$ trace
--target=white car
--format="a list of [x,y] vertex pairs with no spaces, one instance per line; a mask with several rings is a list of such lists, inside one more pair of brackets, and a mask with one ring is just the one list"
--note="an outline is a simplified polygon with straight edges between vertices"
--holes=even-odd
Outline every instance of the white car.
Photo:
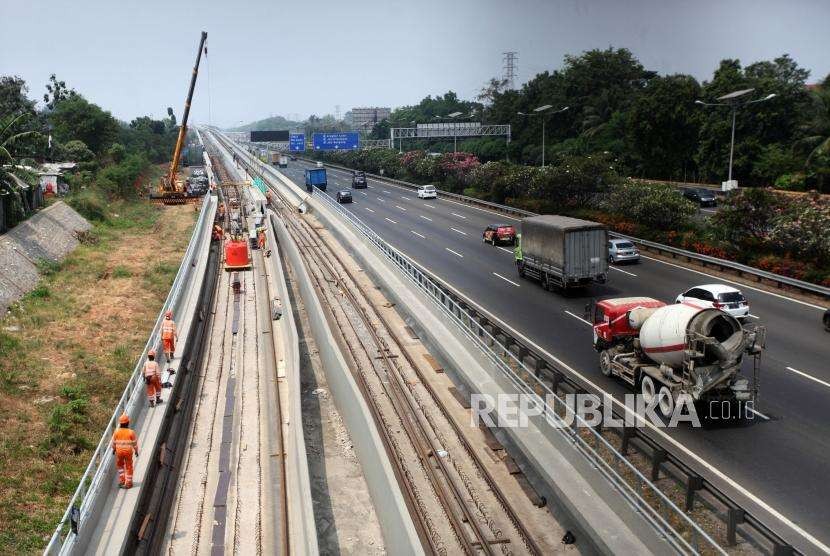
[[419,186],[417,192],[418,198],[424,199],[433,198],[437,198],[437,191],[433,185],[426,185],[424,186]]
[[323,168],[324,166],[323,162],[319,161],[316,162],[316,167],[319,168]]
[[744,296],[738,289],[722,284],[709,284],[694,287],[677,296],[676,302],[703,308],[717,308],[737,318],[743,318],[748,316],[750,311],[749,303]]

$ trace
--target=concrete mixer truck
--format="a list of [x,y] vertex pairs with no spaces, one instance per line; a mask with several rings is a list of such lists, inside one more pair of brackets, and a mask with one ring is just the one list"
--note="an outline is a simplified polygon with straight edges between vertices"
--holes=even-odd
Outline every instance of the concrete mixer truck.
[[[593,344],[599,355],[599,366],[603,375],[619,377],[640,393],[649,405],[656,399],[657,408],[662,415],[669,417],[673,414],[679,396],[687,394],[696,405],[711,408],[712,403],[754,402],[760,358],[765,342],[765,328],[754,324],[742,324],[735,318],[719,309],[698,307],[682,303],[669,305],[649,297],[629,297],[603,300],[595,304],[593,310]],[[752,383],[740,373],[744,357],[752,357]]]

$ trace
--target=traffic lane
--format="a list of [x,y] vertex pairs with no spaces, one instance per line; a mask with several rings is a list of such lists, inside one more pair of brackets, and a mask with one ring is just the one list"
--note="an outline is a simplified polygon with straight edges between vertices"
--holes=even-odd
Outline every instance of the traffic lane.
[[[551,353],[559,354],[564,363],[584,373],[591,381],[618,398],[629,392],[628,387],[617,380],[605,378],[598,372],[596,354],[590,346],[590,327],[566,312],[577,314],[582,300],[555,295],[545,291],[532,281],[516,281],[517,286],[505,281],[493,283],[489,275],[494,265],[485,257],[467,257],[462,264],[449,253],[441,251],[436,243],[414,241],[406,228],[415,221],[407,221],[405,225],[389,223],[383,213],[386,207],[377,207],[381,213],[361,219],[374,219],[370,226],[391,244],[450,284],[465,284],[461,291],[479,303],[506,323]],[[781,421],[753,424],[751,432],[744,427],[727,427],[719,430],[673,429],[667,433],[690,450],[703,455],[745,487],[797,515],[805,498],[815,493],[815,488],[797,484],[800,477],[813,476],[821,462],[826,438],[820,422],[788,419]],[[789,382],[772,377],[764,383],[782,395],[776,396],[782,413],[785,406],[799,406],[814,393],[792,393]],[[502,258],[496,268],[505,276],[517,279],[511,258]],[[822,508],[810,508],[817,518],[806,523],[811,529],[814,521],[820,524],[826,513]],[[619,295],[610,283],[593,294],[597,296]],[[719,480],[703,466],[692,466],[718,485]],[[808,404],[818,408],[823,405],[820,398]],[[733,491],[727,483],[721,482],[724,490]],[[487,245],[484,253],[494,254],[493,249]],[[475,242],[469,249],[485,247]],[[822,498],[830,493],[821,491]]]
[[[830,382],[830,370],[824,362],[830,350],[821,325],[813,326],[809,317],[805,317],[802,310],[814,309],[791,300],[743,286],[755,316],[759,317],[761,323],[769,325],[771,330],[782,332],[778,339],[769,343],[763,368],[765,372],[791,373],[790,369],[795,369],[825,382]],[[638,265],[612,265],[609,271],[609,282],[622,285],[611,289],[605,287],[595,288],[588,297],[573,303],[569,310],[577,314],[583,314],[584,304],[594,298],[602,298],[614,295],[638,295],[651,296],[671,304],[678,294],[696,285],[719,279],[678,266],[646,258]],[[486,213],[472,212],[464,205],[447,205],[446,199],[420,200],[415,194],[394,186],[384,184],[365,199],[373,204],[376,200],[391,207],[400,206],[431,215],[421,225],[428,224],[437,230],[460,230],[476,239],[487,222],[493,223]],[[795,372],[792,377],[797,380],[810,380]],[[420,234],[434,236],[432,232],[420,230]],[[449,242],[457,238],[448,237]],[[819,318],[821,314],[816,308]]]

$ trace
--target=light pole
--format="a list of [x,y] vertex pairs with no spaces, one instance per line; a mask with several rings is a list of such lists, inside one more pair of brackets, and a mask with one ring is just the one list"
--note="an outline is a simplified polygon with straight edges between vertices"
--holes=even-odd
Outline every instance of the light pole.
[[[542,168],[545,168],[545,136],[546,118],[544,117],[549,109],[552,108],[552,105],[544,105],[534,109],[532,113],[517,112],[518,115],[531,117],[542,116]],[[568,110],[569,106],[565,107],[550,114],[556,114],[564,112]]]
[[773,98],[777,95],[773,93],[763,98],[742,102],[738,99],[754,91],[754,88],[751,88],[732,92],[717,98],[718,103],[708,103],[701,100],[696,100],[695,103],[699,105],[712,107],[727,106],[731,108],[732,116],[731,138],[728,171],[728,181],[722,184],[722,190],[727,191],[737,187],[737,183],[732,180],[733,161],[735,137],[736,118],[737,108],[766,101]]
[[[453,123],[454,150],[454,155],[453,160],[455,160],[457,149],[457,131],[455,123]],[[463,115],[463,113],[457,111],[447,115],[447,117],[453,119],[457,118],[459,116]]]

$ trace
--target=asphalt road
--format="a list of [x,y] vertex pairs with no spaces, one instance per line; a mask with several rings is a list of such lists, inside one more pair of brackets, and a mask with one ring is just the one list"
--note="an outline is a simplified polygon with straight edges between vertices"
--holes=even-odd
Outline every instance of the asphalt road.
[[[823,480],[830,465],[830,336],[820,326],[823,308],[739,284],[751,304],[751,314],[768,327],[768,346],[761,363],[759,414],[739,424],[701,429],[684,426],[650,431],[657,440],[727,492],[778,533],[805,552],[826,551],[830,541],[830,481]],[[519,224],[516,219],[444,199],[418,200],[413,190],[370,179],[368,189],[352,190],[355,203],[345,206],[394,246],[470,298],[555,359],[565,364],[585,385],[600,388],[619,398],[629,391],[623,382],[601,376],[591,341],[591,326],[582,320],[585,305],[592,298],[644,295],[672,303],[676,295],[692,286],[725,280],[646,257],[639,264],[611,267],[609,282],[569,296],[544,291],[537,283],[517,277],[511,247],[496,248],[482,242],[481,233],[486,225],[501,222]],[[350,189],[351,173],[328,168],[328,195],[333,196],[338,189]],[[294,160],[281,172],[302,186],[304,169],[311,164]]]

